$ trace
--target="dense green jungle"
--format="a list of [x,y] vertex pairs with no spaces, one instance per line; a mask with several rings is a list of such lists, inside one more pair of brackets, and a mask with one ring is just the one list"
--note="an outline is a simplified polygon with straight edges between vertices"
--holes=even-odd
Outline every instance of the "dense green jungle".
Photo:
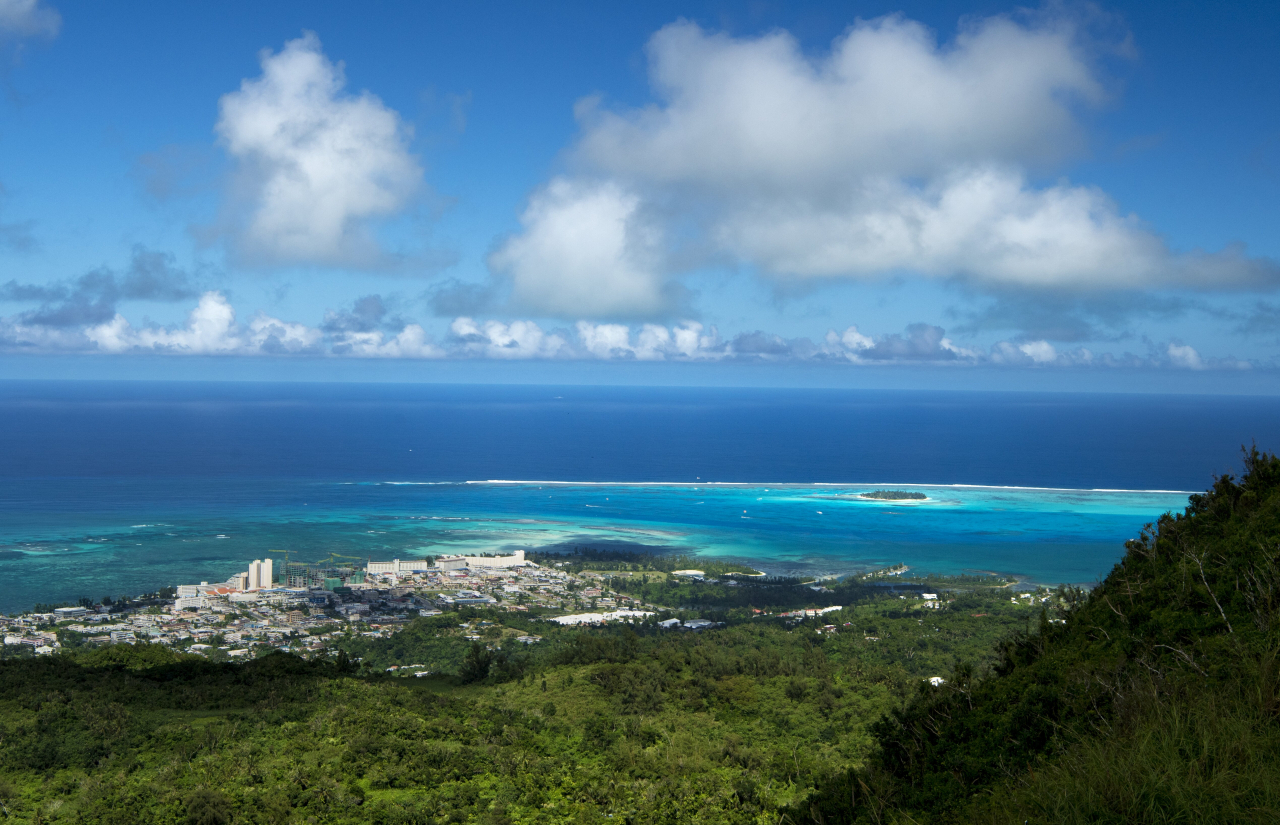
[[[742,584],[634,582],[644,596],[677,610],[635,625],[566,629],[524,614],[470,610],[419,619],[389,639],[349,638],[336,655],[308,660],[275,651],[243,664],[219,663],[152,645],[120,645],[0,662],[0,821],[35,823],[599,823],[1278,822],[1280,812],[1280,460],[1251,450],[1240,478],[1227,477],[1129,542],[1122,560],[1092,592],[1062,588],[1034,604],[1011,603],[1009,590],[970,581],[938,582],[946,606],[933,610],[884,589],[850,581],[821,592],[788,580]],[[658,628],[665,615],[707,617],[725,626],[696,632]],[[779,610],[839,604],[841,609],[801,620],[776,614]]]

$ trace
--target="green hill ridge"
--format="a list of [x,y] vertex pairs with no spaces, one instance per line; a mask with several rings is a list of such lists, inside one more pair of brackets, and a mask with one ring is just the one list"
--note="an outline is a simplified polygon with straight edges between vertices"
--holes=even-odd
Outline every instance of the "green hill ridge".
[[1207,493],[1193,496],[1184,514],[1167,515],[1126,545],[1127,554],[1095,590],[1071,593],[1060,625],[1043,612],[1037,629],[1006,639],[989,673],[961,664],[942,688],[926,689],[873,728],[879,747],[869,766],[830,783],[792,817],[826,823],[859,822],[1264,823],[1280,820],[1280,460],[1254,450],[1246,453],[1242,478],[1221,477]]

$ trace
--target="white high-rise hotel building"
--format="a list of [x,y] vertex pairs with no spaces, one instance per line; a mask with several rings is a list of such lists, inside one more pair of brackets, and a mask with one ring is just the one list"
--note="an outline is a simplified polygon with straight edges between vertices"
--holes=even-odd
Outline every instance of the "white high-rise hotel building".
[[273,587],[273,564],[271,558],[263,560],[254,560],[249,566],[247,590],[266,589]]

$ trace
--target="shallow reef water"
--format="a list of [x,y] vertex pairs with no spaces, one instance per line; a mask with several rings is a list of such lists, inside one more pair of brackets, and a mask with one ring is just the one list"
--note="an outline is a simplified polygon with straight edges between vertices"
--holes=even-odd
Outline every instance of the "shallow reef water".
[[841,575],[902,563],[918,571],[947,574],[990,571],[1046,583],[1090,583],[1106,573],[1123,552],[1123,541],[1161,513],[1186,506],[1186,493],[896,485],[927,494],[927,501],[875,502],[857,496],[878,485],[763,485],[520,483],[339,483],[287,481],[168,481],[162,495],[149,480],[116,481],[106,492],[95,481],[58,481],[72,506],[64,519],[51,514],[1,531],[0,575],[20,586],[3,588],[0,610],[16,610],[33,603],[136,592],[173,584],[222,580],[263,556],[315,560],[337,552],[347,563],[452,553],[508,552],[514,549],[565,551],[586,547],[714,556],[744,561],[771,574]]

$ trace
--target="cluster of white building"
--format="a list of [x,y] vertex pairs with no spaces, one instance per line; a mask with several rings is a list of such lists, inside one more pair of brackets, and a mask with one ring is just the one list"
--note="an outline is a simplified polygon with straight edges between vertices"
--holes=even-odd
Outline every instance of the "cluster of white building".
[[255,560],[251,562],[248,571],[236,574],[228,580],[228,585],[234,585],[234,589],[240,591],[255,591],[274,587],[273,561],[269,558],[264,560]]
[[433,569],[434,565],[431,561],[422,559],[408,560],[397,559],[387,562],[378,562],[368,561],[365,570],[367,576],[384,575],[392,575],[396,576],[427,572]]
[[[269,558],[264,560],[255,560],[250,563],[248,571],[235,574],[225,582],[212,584],[205,582],[195,585],[178,585],[175,605],[179,610],[198,609],[206,607],[210,598],[223,597],[232,601],[257,600],[257,594],[266,591],[274,591],[278,589],[274,582],[273,561]],[[255,594],[246,598],[243,594]],[[289,594],[295,596],[304,594]]]
[[624,609],[606,612],[596,612],[575,614],[553,617],[549,620],[563,626],[590,625],[616,621],[633,621],[642,620],[655,614],[650,611]]
[[[337,615],[353,623],[383,622],[364,635],[387,635],[411,615],[436,615],[443,609],[470,606],[497,606],[519,612],[535,607],[593,611],[559,618],[562,625],[641,620],[652,614],[630,597],[611,593],[591,580],[605,580],[601,574],[584,573],[580,579],[554,567],[540,567],[519,550],[505,556],[441,556],[433,562],[420,559],[368,562],[363,581],[345,586],[336,593],[316,588],[287,587],[275,584],[273,560],[252,560],[247,569],[223,582],[180,585],[167,612],[162,615],[109,613],[109,608],[63,607],[53,612],[0,622],[5,644],[29,644],[40,654],[58,650],[57,634],[46,626],[61,623],[93,644],[147,641],[183,645],[194,652],[205,652],[213,638],[221,636],[229,656],[248,655],[247,644],[296,644],[298,636],[309,649],[324,644],[326,636],[309,635]],[[296,607],[302,605],[325,610],[307,616]],[[520,640],[531,644],[537,637]]]
[[531,561],[526,560],[524,550],[516,550],[512,555],[502,556],[473,556],[451,555],[441,556],[433,562],[425,560],[404,560],[396,559],[389,562],[369,562],[366,567],[366,575],[374,575],[393,574],[397,575],[423,573],[435,570],[449,571],[466,569],[477,570],[491,570],[516,568],[534,565]]
[[[282,587],[275,583],[273,561],[269,558],[251,561],[248,570],[231,576],[226,582],[178,585],[175,607],[180,610],[198,610],[208,607],[212,599],[225,599],[232,602],[294,600],[307,597],[307,590]],[[538,566],[526,559],[524,550],[518,550],[507,556],[442,556],[434,561],[417,559],[368,562],[364,571],[368,581],[378,578],[391,582],[427,574],[459,575],[463,571],[491,572]],[[458,599],[460,603],[493,603],[494,599],[479,593],[462,593]]]

